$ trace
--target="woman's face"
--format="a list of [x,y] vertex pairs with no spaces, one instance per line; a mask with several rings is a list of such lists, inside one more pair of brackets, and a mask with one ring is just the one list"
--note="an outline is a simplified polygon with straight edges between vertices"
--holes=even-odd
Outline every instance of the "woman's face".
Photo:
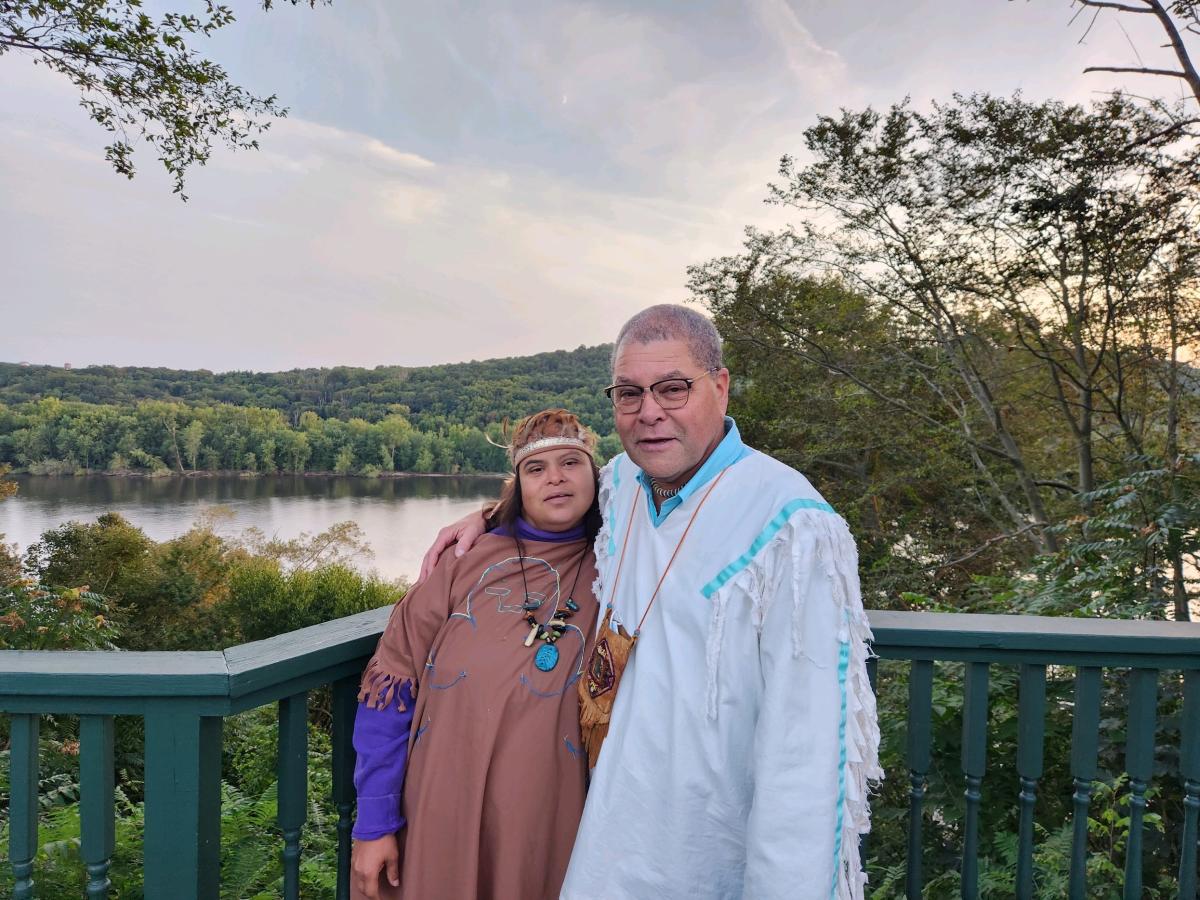
[[543,451],[521,461],[519,468],[523,516],[530,525],[544,531],[561,532],[576,526],[584,517],[592,503],[595,495],[594,477],[588,455],[580,449],[567,447]]

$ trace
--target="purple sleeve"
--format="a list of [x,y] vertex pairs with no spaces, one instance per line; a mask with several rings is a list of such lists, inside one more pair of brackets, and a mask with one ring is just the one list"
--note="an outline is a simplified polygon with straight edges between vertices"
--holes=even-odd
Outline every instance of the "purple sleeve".
[[357,795],[357,814],[352,833],[353,839],[372,840],[400,831],[406,823],[401,813],[401,795],[407,763],[410,730],[414,715],[414,701],[410,684],[404,682],[397,693],[404,709],[390,705],[384,709],[377,709],[362,703],[358,705],[353,732],[353,745],[357,755],[354,778]]

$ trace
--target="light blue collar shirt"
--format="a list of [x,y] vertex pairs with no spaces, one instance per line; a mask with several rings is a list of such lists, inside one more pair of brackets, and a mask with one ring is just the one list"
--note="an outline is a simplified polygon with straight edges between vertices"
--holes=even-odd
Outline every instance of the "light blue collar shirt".
[[661,509],[655,510],[651,479],[643,470],[638,470],[637,478],[646,495],[648,512],[653,525],[657,528],[667,517],[689,497],[725,469],[749,455],[751,451],[742,441],[735,420],[727,415],[724,420],[725,436],[701,467],[675,495],[663,501]]

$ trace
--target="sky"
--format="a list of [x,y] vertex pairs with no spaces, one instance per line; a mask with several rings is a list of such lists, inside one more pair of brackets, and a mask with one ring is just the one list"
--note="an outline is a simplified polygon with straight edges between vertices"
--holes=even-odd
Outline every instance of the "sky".
[[[197,46],[256,94],[275,93],[291,111],[261,138],[261,151],[219,152],[188,177],[189,203],[180,202],[149,148],[137,148],[133,182],[116,175],[102,157],[106,136],[78,106],[78,96],[66,81],[12,52],[0,58],[0,361],[77,366],[104,364],[265,371],[324,366],[422,365],[537,353],[611,341],[624,318],[655,302],[688,302],[686,267],[738,251],[745,227],[773,228],[788,222],[787,211],[763,203],[782,154],[804,158],[802,133],[823,114],[911,99],[919,108],[958,90],[1086,102],[1117,85],[1160,97],[1180,91],[1171,80],[1081,73],[1086,65],[1117,65],[1169,63],[1147,17],[1103,13],[1081,44],[1089,15],[1074,21],[1071,0],[838,0],[600,0],[442,0],[435,4],[345,0],[313,9],[285,4],[266,14],[248,0],[231,0],[239,21]],[[187,9],[190,0],[147,0],[150,10]]]

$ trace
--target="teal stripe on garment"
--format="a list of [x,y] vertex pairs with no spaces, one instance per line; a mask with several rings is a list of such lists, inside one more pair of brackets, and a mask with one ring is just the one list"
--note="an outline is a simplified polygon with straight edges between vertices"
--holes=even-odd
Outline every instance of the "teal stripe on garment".
[[838,671],[838,678],[841,706],[838,737],[839,743],[839,762],[836,830],[833,856],[834,866],[833,883],[831,887],[831,900],[836,897],[838,880],[841,868],[840,857],[842,842],[846,780],[845,774],[847,757],[846,740],[847,714],[847,695],[846,684],[850,655],[850,643],[844,640],[840,645]]
[[729,581],[752,562],[754,558],[771,540],[787,522],[796,511],[803,509],[814,509],[829,513],[835,512],[832,506],[825,502],[811,499],[794,499],[786,504],[770,521],[755,539],[748,550],[724,568],[709,582],[702,589],[701,594],[708,599]]
[[607,554],[610,558],[616,554],[615,536],[614,531],[616,496],[620,482],[619,473],[621,456],[619,455],[614,459],[612,475],[611,497],[608,510],[604,512],[609,522],[609,536]]

